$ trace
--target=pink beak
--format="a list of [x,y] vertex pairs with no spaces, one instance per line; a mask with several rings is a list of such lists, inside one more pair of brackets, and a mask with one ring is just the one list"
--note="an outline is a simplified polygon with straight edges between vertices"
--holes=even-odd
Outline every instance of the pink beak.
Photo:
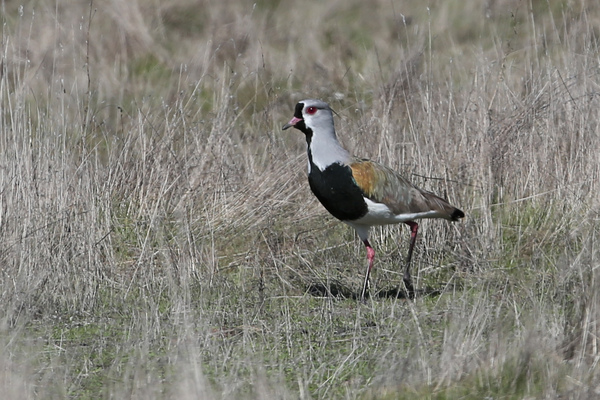
[[303,121],[302,120],[301,118],[293,117],[289,122],[282,127],[282,130],[285,130],[296,125],[299,121]]

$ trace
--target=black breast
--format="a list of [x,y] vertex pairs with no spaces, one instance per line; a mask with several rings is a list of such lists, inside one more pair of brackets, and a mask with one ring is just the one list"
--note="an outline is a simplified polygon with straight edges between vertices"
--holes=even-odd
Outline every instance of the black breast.
[[308,178],[311,189],[314,194],[326,209],[335,217],[341,220],[355,220],[367,214],[368,208],[361,190],[353,179],[350,167],[338,163],[334,163],[322,171],[312,163]]

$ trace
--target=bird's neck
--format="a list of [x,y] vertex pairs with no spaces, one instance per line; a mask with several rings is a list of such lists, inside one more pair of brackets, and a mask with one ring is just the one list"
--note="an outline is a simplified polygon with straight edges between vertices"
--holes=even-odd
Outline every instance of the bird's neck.
[[322,170],[335,163],[346,164],[350,162],[352,157],[348,151],[342,147],[342,146],[337,139],[334,129],[326,131],[319,131],[318,134],[307,136],[309,164],[312,164]]

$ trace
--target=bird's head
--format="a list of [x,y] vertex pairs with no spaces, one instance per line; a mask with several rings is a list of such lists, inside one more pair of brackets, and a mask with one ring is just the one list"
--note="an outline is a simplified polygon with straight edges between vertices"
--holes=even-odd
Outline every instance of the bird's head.
[[316,131],[320,131],[322,130],[329,131],[333,130],[333,116],[332,111],[328,104],[320,100],[309,99],[301,101],[296,105],[293,118],[281,128],[284,130],[293,127],[301,131],[307,135],[311,135]]

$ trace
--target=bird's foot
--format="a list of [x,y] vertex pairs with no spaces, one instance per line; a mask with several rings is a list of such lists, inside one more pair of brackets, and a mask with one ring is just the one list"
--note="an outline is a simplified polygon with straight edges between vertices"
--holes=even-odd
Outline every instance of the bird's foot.
[[403,280],[406,291],[406,298],[413,300],[415,299],[415,291],[412,283],[412,279],[405,279],[407,278],[403,279]]

